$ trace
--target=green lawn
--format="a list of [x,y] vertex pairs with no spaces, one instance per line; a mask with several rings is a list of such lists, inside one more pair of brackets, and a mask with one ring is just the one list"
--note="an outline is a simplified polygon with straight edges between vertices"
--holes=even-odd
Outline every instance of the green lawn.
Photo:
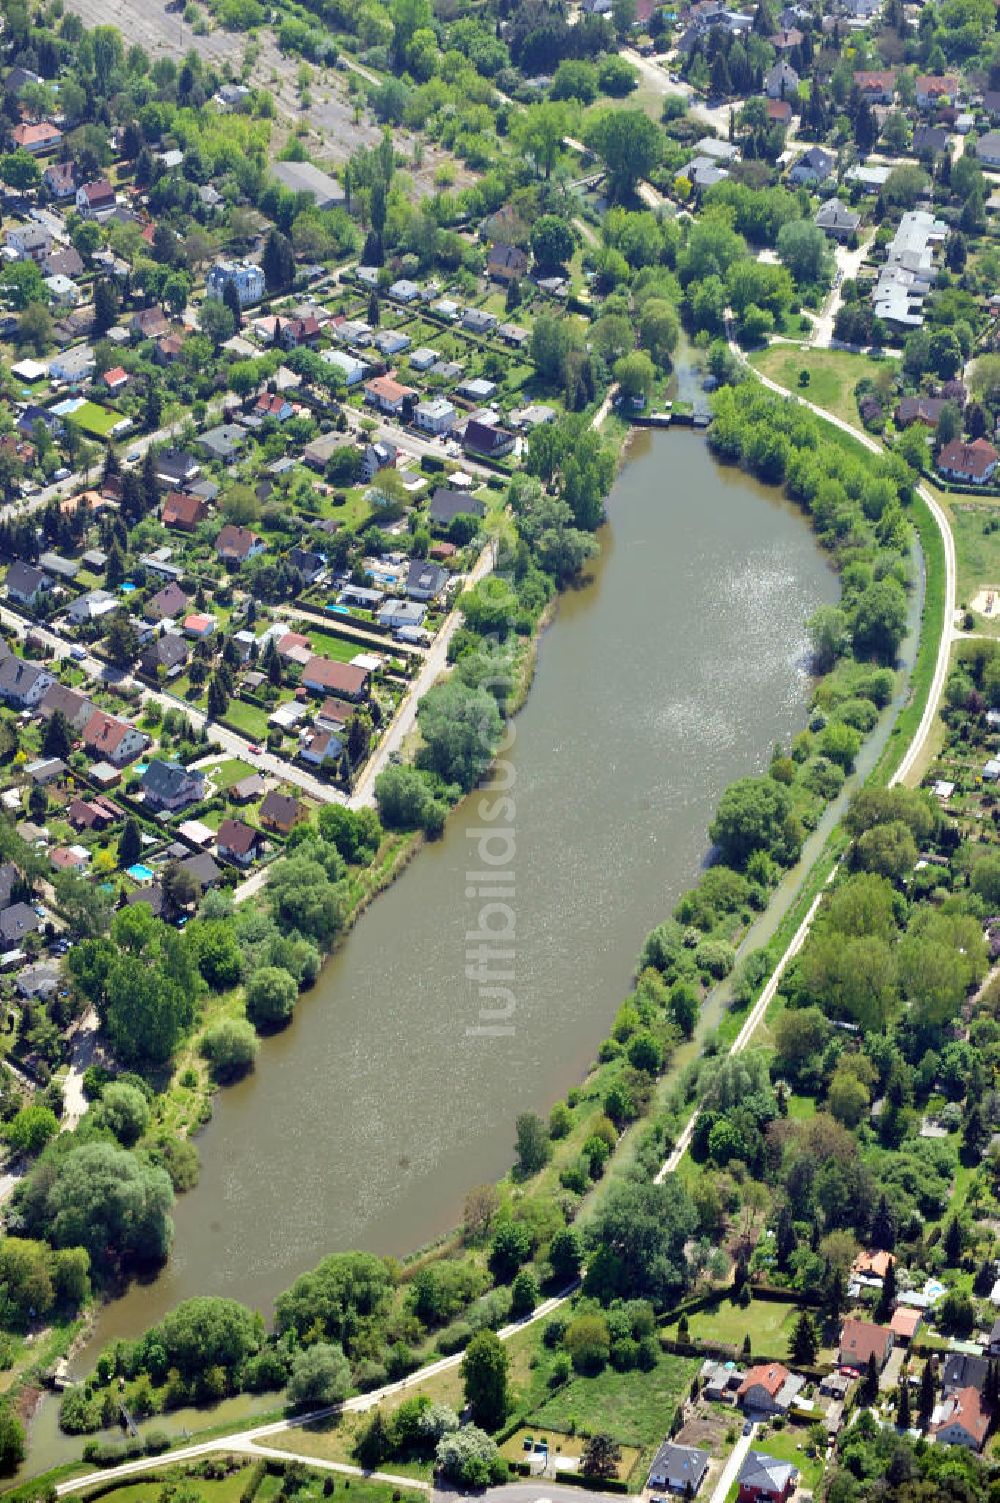
[[[146,1479],[133,1482],[124,1481],[120,1487],[112,1486],[101,1493],[102,1497],[114,1499],[114,1503],[153,1503],[165,1494],[171,1482],[179,1495],[198,1499],[202,1503],[238,1503],[253,1472],[253,1465],[242,1466],[223,1479],[210,1481],[190,1473],[188,1468],[178,1465],[175,1469],[152,1471]],[[387,1503],[400,1496],[390,1484],[354,1477],[341,1477],[332,1478],[334,1494],[344,1493],[351,1503]],[[295,1496],[302,1503],[325,1497],[324,1484],[330,1473],[310,1471],[304,1487],[297,1490]],[[269,1503],[283,1493],[281,1476],[266,1474],[255,1496],[259,1503]],[[417,1494],[403,1493],[401,1503],[416,1503]]]
[[223,791],[228,789],[252,774],[256,769],[236,757],[224,760],[214,766],[203,769],[209,774],[217,789]]
[[[365,651],[365,644],[328,634],[321,629],[317,628],[304,633],[317,653],[332,660],[349,663],[359,652]],[[358,624],[364,625],[363,621]]]
[[621,1373],[609,1367],[595,1377],[575,1376],[533,1411],[527,1423],[569,1433],[574,1430],[605,1431],[622,1444],[644,1449],[661,1443],[668,1429],[675,1407],[688,1388],[700,1365],[698,1360],[663,1353],[651,1373],[636,1371]]
[[[959,605],[968,606],[983,587],[1000,585],[1000,524],[1000,505],[986,501],[981,503],[953,497],[945,501],[950,514],[955,543],[958,575],[957,584],[957,597]],[[980,616],[977,620],[977,630],[994,626],[997,620]]]
[[799,1314],[796,1305],[773,1301],[753,1300],[745,1309],[726,1298],[689,1316],[689,1333],[694,1338],[741,1347],[746,1335],[750,1335],[752,1353],[774,1358],[787,1357],[788,1341]]
[[87,401],[69,416],[74,425],[101,438],[107,438],[115,426],[121,419],[121,413],[110,411],[91,401]]
[[262,740],[267,736],[267,712],[234,697],[230,703],[223,720],[238,731]]
[[824,1469],[823,1458],[809,1454],[811,1449],[806,1428],[789,1424],[781,1430],[769,1427],[764,1439],[755,1439],[753,1447],[777,1459],[789,1462],[797,1467],[801,1474],[801,1487],[812,1492],[818,1485]]
[[[750,356],[752,366],[766,376],[827,410],[860,430],[862,426],[854,396],[854,386],[864,376],[873,377],[886,368],[886,362],[844,351],[799,348],[785,345],[773,345]],[[810,378],[807,387],[799,386],[799,374],[807,369]]]

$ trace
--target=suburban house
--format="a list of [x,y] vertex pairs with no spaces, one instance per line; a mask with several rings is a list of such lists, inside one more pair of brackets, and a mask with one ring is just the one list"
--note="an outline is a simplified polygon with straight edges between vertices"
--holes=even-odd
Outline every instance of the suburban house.
[[10,652],[0,660],[0,699],[18,709],[35,708],[54,681],[54,675],[43,667],[26,661]]
[[194,457],[185,451],[174,449],[165,449],[156,456],[156,478],[158,483],[170,489],[177,489],[191,484],[200,472],[200,465]]
[[302,684],[311,692],[326,696],[331,694],[355,701],[363,698],[368,690],[369,674],[367,669],[329,659],[321,655],[315,655],[303,667]]
[[895,1255],[883,1249],[865,1249],[860,1252],[853,1262],[851,1270],[852,1278],[864,1282],[881,1284],[896,1261]]
[[385,441],[378,441],[365,445],[361,461],[361,478],[369,484],[381,470],[395,467],[398,453],[396,445]]
[[131,318],[129,326],[131,332],[141,338],[156,339],[168,333],[170,329],[170,323],[160,307],[155,306],[138,310]]
[[946,399],[923,396],[901,398],[897,405],[894,416],[897,427],[904,428],[915,422],[919,422],[930,428],[936,428],[942,410],[947,404]]
[[380,626],[393,631],[418,628],[422,626],[426,613],[426,607],[419,602],[389,598],[378,611],[377,618]]
[[131,762],[143,752],[149,744],[149,738],[132,725],[101,710],[95,710],[83,731],[83,745],[91,756],[107,762],[119,769]]
[[75,169],[72,161],[51,163],[43,172],[43,183],[50,194],[58,200],[74,197],[76,192]]
[[450,432],[455,425],[457,414],[455,407],[447,398],[440,396],[419,402],[414,409],[414,424],[424,431],[436,434]]
[[670,1491],[686,1498],[695,1498],[703,1481],[711,1460],[709,1453],[703,1450],[668,1441],[661,1445],[651,1464],[648,1481],[648,1488]]
[[12,140],[16,149],[21,149],[32,155],[38,155],[55,148],[62,138],[62,131],[50,122],[44,121],[34,124],[23,123],[15,127],[11,133]]
[[263,538],[244,526],[233,524],[225,524],[216,538],[216,553],[221,562],[228,564],[241,564],[263,552],[266,546]]
[[797,159],[788,174],[789,181],[797,185],[816,186],[823,184],[831,178],[836,167],[836,158],[819,146],[813,146]]
[[747,1371],[737,1393],[739,1403],[747,1413],[767,1415],[787,1413],[796,1395],[804,1385],[804,1380],[779,1363],[756,1364]]
[[938,455],[937,466],[940,473],[948,478],[978,486],[987,484],[992,478],[1000,461],[1000,454],[995,447],[982,437],[970,443],[955,439],[945,445]]
[[108,214],[116,207],[116,196],[114,188],[106,179],[101,178],[82,185],[77,190],[75,199],[77,211],[83,218],[93,218]]
[[490,333],[499,321],[496,316],[487,310],[476,308],[467,308],[462,316],[461,323],[462,327],[472,333],[483,335]]
[[152,811],[174,813],[205,798],[205,775],[194,769],[189,769],[178,763],[155,759],[150,762],[141,780],[141,787],[145,797],[145,806]]
[[405,587],[405,593],[411,600],[422,601],[430,601],[436,598],[446,586],[450,577],[447,570],[439,565],[418,559],[410,562]]
[[262,300],[265,290],[264,273],[258,265],[244,261],[219,261],[211,268],[206,279],[206,296],[221,300],[224,296],[226,287],[231,285],[234,289],[241,309]]
[[343,186],[330,175],[309,161],[276,161],[271,168],[272,173],[284,187],[295,193],[309,194],[313,197],[316,207],[321,210],[331,209],[344,204],[346,195]]
[[192,612],[185,617],[182,624],[184,633],[195,640],[206,639],[213,635],[216,627],[216,619],[213,614],[201,612]]
[[331,729],[325,729],[314,732],[301,748],[300,755],[302,760],[318,767],[334,763],[339,759],[343,751],[343,743]]
[[161,512],[161,519],[164,525],[188,532],[194,532],[207,515],[207,506],[202,498],[194,494],[176,491],[170,491],[164,500]]
[[324,576],[326,569],[326,561],[322,555],[296,546],[291,549],[287,556],[288,563],[298,571],[307,586],[314,584]]
[[500,242],[491,246],[487,254],[487,274],[491,280],[508,283],[524,276],[528,269],[528,257],[526,252],[518,247]]
[[918,75],[915,81],[915,94],[917,106],[923,110],[935,107],[942,102],[954,100],[960,89],[960,79],[955,75]]
[[144,612],[148,619],[156,621],[172,618],[188,606],[188,596],[176,581],[170,581],[150,599]]
[[858,231],[862,217],[859,212],[851,208],[838,198],[832,197],[824,202],[815,215],[814,223],[830,237],[839,241],[849,240]]
[[941,1382],[943,1391],[946,1395],[954,1394],[971,1387],[981,1394],[985,1386],[989,1372],[989,1361],[986,1357],[968,1353],[953,1352],[946,1355],[941,1372]]
[[473,497],[464,491],[446,487],[438,487],[431,499],[428,513],[431,524],[441,529],[447,529],[458,515],[469,515],[481,519],[486,515],[485,503]]
[[270,419],[280,423],[286,421],[294,415],[295,409],[285,396],[265,391],[259,394],[252,409],[254,417],[264,420]]
[[900,1305],[894,1311],[889,1323],[897,1345],[904,1346],[911,1342],[923,1320],[923,1312],[919,1309]]
[[887,248],[886,263],[881,267],[872,295],[873,309],[877,317],[902,329],[923,326],[923,303],[936,278],[935,252],[949,233],[947,224],[926,211],[914,210],[903,215],[895,235]]
[[854,85],[861,97],[870,105],[876,104],[891,105],[895,94],[896,74],[889,70],[880,71],[855,71],[853,77]]
[[6,245],[22,260],[32,260],[39,264],[46,259],[52,248],[52,237],[49,231],[40,226],[32,225],[15,225],[8,228],[5,234]]
[[308,810],[295,797],[272,790],[267,793],[262,801],[259,812],[259,821],[264,828],[286,836],[303,820],[308,817]]
[[980,1394],[975,1387],[967,1387],[946,1396],[934,1411],[929,1429],[931,1434],[938,1443],[963,1446],[978,1452],[982,1450],[990,1429],[992,1416],[989,1410],[985,1408]]
[[[914,129],[910,149],[914,156],[935,155],[944,151],[948,143],[948,132],[943,126],[920,125]],[[977,155],[984,160],[980,149],[982,141],[977,144]],[[1000,137],[994,137],[995,141],[1000,142]]]
[[42,921],[32,906],[25,902],[18,902],[0,911],[0,945],[6,951],[18,945],[23,938],[39,929]]
[[476,419],[469,419],[461,442],[466,452],[492,459],[503,457],[513,450],[515,443],[515,437],[512,433]]
[[89,699],[78,691],[55,681],[47,689],[38,706],[39,712],[44,719],[48,720],[57,712],[61,713],[75,733],[80,734],[93,714],[95,707]]
[[788,1503],[797,1486],[799,1474],[797,1468],[789,1462],[779,1460],[759,1451],[750,1450],[738,1475],[737,1503]]
[[324,362],[340,372],[343,376],[345,385],[349,388],[359,384],[363,379],[369,367],[363,361],[343,350],[328,349],[322,352],[320,357]]
[[8,598],[27,608],[33,608],[41,597],[51,591],[54,582],[44,571],[36,566],[16,559],[8,568],[6,579],[6,587]]
[[95,588],[78,596],[72,601],[67,610],[67,619],[75,625],[84,625],[92,623],[115,611],[119,605],[119,597],[103,589]]
[[140,655],[139,662],[141,671],[153,679],[159,677],[161,671],[168,677],[174,676],[187,664],[189,652],[187,644],[182,636],[173,632],[161,634],[146,644]]
[[790,100],[797,95],[800,81],[798,73],[786,59],[779,59],[765,76],[764,87],[767,98],[773,100]]
[[156,342],[153,357],[155,364],[162,366],[170,366],[181,356],[184,342],[183,336],[173,333],[169,333],[159,338]]
[[393,416],[403,415],[404,403],[417,397],[418,393],[414,388],[403,385],[390,376],[379,376],[366,383],[364,389],[366,403],[376,407],[383,413]]
[[102,832],[116,822],[122,815],[118,807],[105,800],[103,795],[98,795],[93,801],[75,797],[66,809],[66,818],[68,822],[77,833],[87,830]]
[[259,854],[263,838],[260,832],[239,819],[227,818],[222,821],[217,834],[217,853],[219,858],[245,868],[252,864]]
[[870,1357],[874,1355],[877,1367],[881,1372],[894,1346],[893,1333],[889,1327],[877,1325],[850,1317],[844,1323],[841,1333],[838,1360],[841,1366],[850,1368],[860,1373],[867,1369]]

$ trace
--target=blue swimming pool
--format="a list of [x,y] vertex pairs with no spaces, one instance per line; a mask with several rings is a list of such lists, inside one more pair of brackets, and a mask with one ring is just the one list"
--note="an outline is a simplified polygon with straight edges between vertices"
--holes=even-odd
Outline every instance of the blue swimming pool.
[[134,592],[137,587],[134,582],[125,581],[120,586],[121,592],[126,594]]
[[137,881],[148,881],[152,880],[154,873],[152,869],[143,863],[137,862],[127,869],[127,874]]

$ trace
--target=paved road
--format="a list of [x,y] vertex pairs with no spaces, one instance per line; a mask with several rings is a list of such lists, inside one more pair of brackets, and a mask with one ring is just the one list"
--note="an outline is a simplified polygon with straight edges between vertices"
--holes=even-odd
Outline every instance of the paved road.
[[[431,1363],[406,1377],[367,1393],[354,1396],[344,1402],[179,1448],[158,1457],[141,1459],[58,1484],[55,1495],[63,1497],[101,1482],[147,1472],[182,1461],[194,1459],[216,1451],[239,1451],[295,1428],[331,1418],[339,1413],[365,1413],[387,1398],[403,1392],[438,1374],[459,1367],[465,1353],[461,1351]],[[561,1293],[540,1303],[530,1316],[501,1328],[497,1335],[503,1340],[548,1317],[571,1297],[577,1286],[573,1285]],[[553,1495],[549,1488],[528,1489],[523,1492],[515,1487],[518,1497],[509,1503],[516,1503],[528,1493],[538,1497]],[[303,1456],[304,1461],[313,1465],[315,1458]],[[283,1450],[282,1455],[287,1458],[294,1454]],[[508,1489],[497,1489],[498,1496]],[[578,1497],[567,1503],[579,1503]]]
[[708,1503],[724,1503],[752,1446],[757,1425],[752,1428],[750,1435],[741,1435],[726,1462]]
[[843,301],[843,284],[845,280],[856,278],[866,254],[871,236],[865,236],[863,243],[854,249],[839,244],[833,249],[839,277],[836,284],[829,294],[819,314],[815,319],[807,343],[813,346],[829,349],[833,336],[834,321]]

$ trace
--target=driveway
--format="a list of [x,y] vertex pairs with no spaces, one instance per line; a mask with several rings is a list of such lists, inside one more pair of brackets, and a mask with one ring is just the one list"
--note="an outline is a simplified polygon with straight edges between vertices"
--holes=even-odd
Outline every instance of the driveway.
[[723,1503],[736,1480],[754,1440],[757,1428],[755,1423],[749,1435],[741,1434],[724,1466],[708,1503]]
[[820,312],[813,322],[813,327],[807,341],[809,345],[821,348],[829,348],[832,342],[834,321],[842,303],[842,291],[844,280],[856,279],[866,254],[871,237],[867,236],[857,249],[838,244],[834,251],[837,270],[837,279]]

